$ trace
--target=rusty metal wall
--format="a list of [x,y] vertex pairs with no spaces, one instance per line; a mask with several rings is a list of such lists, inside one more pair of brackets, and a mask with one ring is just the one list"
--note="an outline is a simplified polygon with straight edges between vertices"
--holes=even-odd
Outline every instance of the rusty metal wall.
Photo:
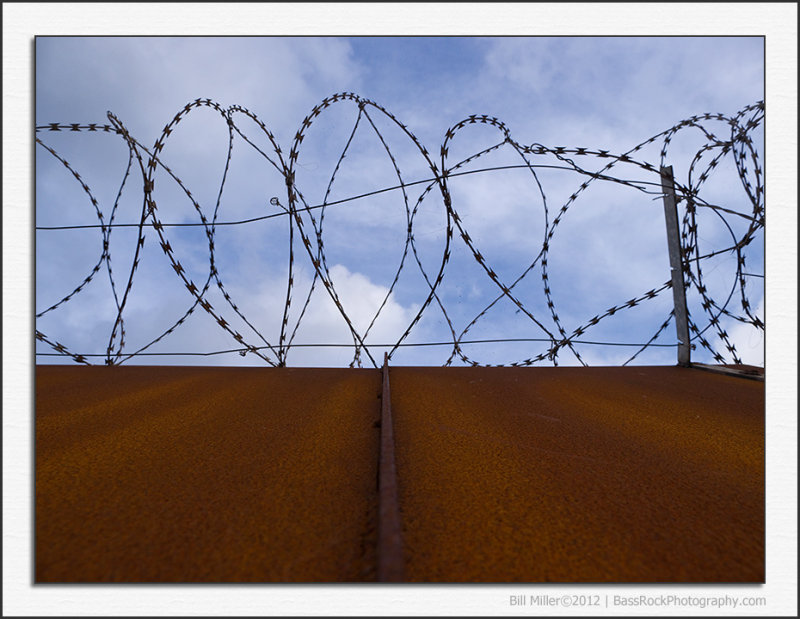
[[680,367],[636,368],[424,368],[393,368],[391,374],[401,502],[405,532],[408,580],[452,582],[711,582],[764,581],[764,442],[763,383]]
[[[582,368],[393,368],[389,369],[404,579],[418,582],[761,582],[764,578],[764,383],[680,367]],[[378,482],[382,382],[380,370],[256,368],[37,366],[36,375],[35,581],[46,582],[363,582],[377,579]]]
[[381,378],[378,370],[327,369],[323,370],[150,367],[50,367],[36,369],[36,420],[35,577],[38,582],[138,582],[359,581],[375,579],[375,520]]

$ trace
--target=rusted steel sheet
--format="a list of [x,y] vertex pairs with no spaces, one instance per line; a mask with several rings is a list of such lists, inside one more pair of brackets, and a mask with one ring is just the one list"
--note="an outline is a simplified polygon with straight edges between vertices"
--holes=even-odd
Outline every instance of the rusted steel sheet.
[[[764,577],[764,383],[686,368],[392,368],[391,372],[391,410],[402,533],[405,580],[432,582],[590,582],[762,581]],[[36,371],[35,579],[39,582],[316,582],[377,580],[380,371],[335,369],[39,366]]]
[[406,581],[428,582],[761,582],[765,578],[764,396],[763,383],[681,367],[577,368],[406,368],[392,368],[392,401],[406,562]]
[[378,560],[377,573],[378,580],[382,582],[403,582],[404,572],[401,519],[400,520],[395,454],[388,359],[385,355],[382,371],[381,440],[379,471],[379,511],[377,556]]
[[375,580],[379,395],[381,382],[379,370],[255,368],[99,367],[39,366],[36,373],[35,581],[39,582],[314,582]]

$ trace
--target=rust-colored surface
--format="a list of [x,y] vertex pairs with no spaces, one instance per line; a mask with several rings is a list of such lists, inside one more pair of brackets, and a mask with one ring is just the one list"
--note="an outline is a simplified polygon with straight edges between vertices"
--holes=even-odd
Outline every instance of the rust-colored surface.
[[[759,582],[764,580],[764,382],[679,367],[582,368],[391,368],[389,372],[405,580],[423,582]],[[381,370],[258,368],[38,366],[36,372],[35,580],[39,582],[290,582],[374,581],[377,577],[378,472],[382,381]]]
[[378,370],[146,367],[89,367],[39,366],[36,370],[36,421],[35,578],[37,582],[245,582],[249,581],[300,582],[375,580],[376,487],[381,378]]
[[390,374],[408,581],[436,582],[674,582],[759,582],[764,580],[764,383],[678,367],[632,368],[392,368]]

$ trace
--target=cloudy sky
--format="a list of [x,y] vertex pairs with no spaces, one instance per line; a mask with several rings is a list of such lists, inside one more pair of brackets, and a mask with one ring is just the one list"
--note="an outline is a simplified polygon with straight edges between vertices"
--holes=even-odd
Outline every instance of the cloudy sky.
[[[545,356],[561,327],[568,335],[614,307],[659,288],[670,278],[659,175],[621,161],[607,174],[641,183],[636,187],[595,180],[569,200],[587,179],[554,154],[520,150],[533,144],[622,154],[691,116],[717,112],[729,117],[764,98],[764,39],[756,37],[38,37],[35,44],[35,124],[109,124],[109,110],[138,143],[145,165],[157,139],[163,143],[152,192],[164,238],[149,226],[137,257],[138,227],[115,227],[107,239],[110,260],[102,261],[104,238],[100,228],[49,230],[43,228],[99,224],[94,198],[105,222],[138,224],[144,199],[142,173],[123,138],[108,132],[41,131],[36,151],[36,329],[76,354],[105,354],[110,345],[117,363],[234,364],[345,365],[354,362],[354,336],[369,346],[355,362],[370,366],[390,350],[395,364],[509,364]],[[658,332],[673,306],[669,288],[652,299],[604,318],[557,354],[559,365],[624,363]],[[749,216],[752,207],[729,154],[700,188],[699,198]],[[677,133],[666,152],[679,184],[693,183],[720,149],[705,152],[691,172],[692,160],[710,138],[691,126]],[[704,282],[716,303],[743,316],[734,254],[727,252],[702,262]],[[700,208],[697,241],[703,254],[728,247],[746,231],[746,218]],[[763,319],[763,235],[761,231],[746,252],[746,292],[754,316]],[[763,340],[757,328],[724,317],[722,324],[744,363],[763,364]],[[331,205],[298,213],[312,248],[307,252],[297,224],[290,235],[289,200],[282,168],[302,127],[294,165],[297,207]],[[672,364],[676,361],[674,324],[670,324],[632,363]],[[689,292],[689,310],[710,344],[732,362],[694,291]],[[430,164],[452,169],[447,188],[461,230],[450,220]],[[224,111],[234,105],[232,141],[224,114],[206,104],[190,108],[163,138],[162,131],[187,104],[199,98],[212,100]],[[328,97],[347,91],[381,107],[345,99],[330,103],[303,129],[303,119]],[[132,353],[204,353],[242,349],[234,334],[261,353],[127,357]],[[630,156],[658,168],[663,137]],[[209,242],[205,227],[166,224],[201,224],[198,208],[214,227],[214,264],[218,278],[210,277]],[[568,155],[583,170],[601,171],[608,159]],[[709,119],[702,125],[721,141],[731,138],[728,123]],[[215,315],[203,311],[185,284],[202,287]],[[470,123],[446,133],[471,115],[489,115],[504,124]],[[695,361],[714,362],[696,340]],[[752,131],[755,147],[763,157],[763,130]],[[88,277],[97,263],[101,267],[79,292],[60,303]],[[125,336],[123,350],[116,320],[121,305]],[[75,362],[41,354],[37,363]],[[434,298],[430,288],[448,257]],[[36,354],[54,352],[46,342],[37,342]],[[195,307],[174,332],[157,339]],[[466,343],[501,338],[535,341]],[[324,258],[316,279],[312,258]],[[291,304],[283,322],[290,275]],[[546,267],[541,250],[550,231]],[[181,263],[185,280],[177,274],[171,260]],[[250,224],[218,225],[257,218]],[[456,164],[496,147],[455,169]],[[294,344],[284,356],[279,344]],[[72,175],[79,173],[89,192]]]

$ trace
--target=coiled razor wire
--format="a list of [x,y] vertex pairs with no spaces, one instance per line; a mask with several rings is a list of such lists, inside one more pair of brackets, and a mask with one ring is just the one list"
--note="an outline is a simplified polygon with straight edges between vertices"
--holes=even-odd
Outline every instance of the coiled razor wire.
[[[598,343],[581,339],[601,321],[656,298],[672,286],[671,279],[601,312],[569,331],[557,312],[548,264],[553,238],[567,211],[592,184],[601,181],[624,185],[655,197],[661,197],[660,169],[670,163],[670,144],[679,132],[699,132],[705,141],[691,160],[685,185],[675,181],[675,195],[682,211],[681,246],[685,286],[700,295],[703,315],[689,315],[693,349],[699,344],[719,363],[743,363],[722,322],[723,317],[764,330],[764,322],[755,314],[748,293],[745,248],[763,236],[765,222],[764,177],[754,132],[764,122],[764,102],[749,105],[733,116],[703,114],[689,118],[620,154],[584,147],[550,147],[537,143],[525,145],[515,140],[502,120],[486,115],[471,115],[448,129],[436,158],[400,120],[379,104],[346,91],[324,99],[303,120],[286,157],[270,129],[252,112],[238,104],[225,108],[210,99],[197,99],[184,106],[166,126],[151,148],[146,148],[111,111],[106,124],[53,123],[36,126],[36,143],[66,167],[88,198],[100,223],[80,226],[40,227],[36,230],[99,228],[102,239],[102,253],[79,285],[63,298],[35,315],[38,319],[67,305],[103,270],[109,278],[116,313],[104,353],[76,353],[36,328],[35,337],[56,352],[36,355],[62,355],[88,365],[91,358],[102,357],[105,364],[116,365],[140,355],[178,355],[199,353],[159,353],[146,351],[181,327],[194,311],[205,311],[236,344],[230,349],[199,354],[249,353],[271,366],[285,366],[290,349],[314,345],[294,342],[316,286],[322,284],[352,336],[352,366],[377,365],[376,346],[364,343],[396,287],[403,269],[417,268],[425,281],[426,293],[412,321],[396,341],[387,345],[389,358],[402,346],[451,345],[447,366],[459,360],[467,365],[483,365],[465,353],[463,346],[478,341],[467,337],[472,327],[503,299],[512,303],[537,329],[541,337],[494,340],[545,342],[545,351],[506,365],[558,364],[559,355],[566,352],[586,366],[575,344]],[[465,166],[502,147],[509,147],[520,157],[520,165],[502,167],[527,169],[535,180],[544,209],[545,235],[527,268],[512,282],[503,281],[485,258],[466,229],[450,190],[451,178],[470,173]],[[326,206],[398,189],[402,192],[407,224],[402,257],[383,301],[366,329],[360,333],[343,304],[332,279],[323,241],[323,226]],[[288,272],[278,341],[270,341],[243,313],[226,289],[215,259],[215,234],[218,226],[253,222],[273,217],[288,219]],[[187,186],[160,158],[167,140],[180,122],[198,108],[211,108],[228,127],[228,146],[224,172],[210,220]],[[137,350],[126,350],[126,314],[146,237],[151,228],[178,281],[190,294],[190,304],[177,321]],[[92,132],[121,137],[128,150],[128,163],[111,209],[106,215],[91,189],[71,164],[43,140],[47,132]],[[284,197],[272,196],[269,202],[281,212],[240,222],[218,222],[220,202],[230,165],[234,140],[244,140],[285,179]],[[352,131],[328,181],[323,203],[310,205],[296,179],[301,144],[314,121],[333,105],[356,105],[357,115]],[[379,139],[396,175],[397,184],[345,200],[329,201],[336,176],[360,125],[369,126]],[[457,234],[461,241],[495,287],[497,296],[460,331],[455,326],[440,292]],[[435,269],[423,265],[414,234],[415,219],[425,198],[438,192],[446,219],[443,251]],[[165,229],[177,225],[202,225],[208,242],[208,274],[204,282],[193,281],[177,256]],[[161,221],[155,194],[155,170],[163,169],[192,203],[201,224],[171,224]],[[700,190],[724,158],[732,158],[746,198],[747,209],[733,209],[706,202]],[[377,114],[385,117],[405,135],[424,160],[430,175],[426,180],[405,180],[396,158],[374,120]],[[553,167],[573,172],[583,181],[552,217],[536,168]],[[476,123],[498,132],[499,142],[453,164],[448,159],[450,145],[459,132]],[[729,293],[725,299],[712,299],[704,279],[703,264],[720,253],[736,256],[736,269]],[[112,267],[111,244],[112,229],[134,225],[139,236],[126,278],[121,279]],[[438,308],[450,333],[450,341],[413,343],[405,341],[432,306]],[[728,245],[703,254],[698,219],[699,210],[708,210],[721,219],[731,238]],[[313,280],[292,329],[289,322],[297,261],[302,255],[313,267]],[[138,224],[114,223],[122,194],[138,178],[144,196]],[[538,270],[548,310],[536,314],[517,294],[520,282]],[[268,141],[271,152],[262,151],[235,121],[243,116],[254,122]],[[628,364],[654,343],[674,319],[673,310],[624,364]],[[661,143],[658,166],[638,158],[645,146]],[[249,329],[241,334],[223,316],[232,310]],[[206,298],[213,285],[219,289],[226,304],[214,305]],[[603,167],[593,171],[575,161],[601,160]],[[746,221],[746,231],[736,234],[729,218]],[[629,180],[632,169],[651,175],[651,180]],[[536,163],[542,156],[558,163],[554,167]],[[409,190],[423,188],[414,202]],[[712,133],[710,126],[725,128],[723,134]],[[304,250],[294,251],[298,236]]]

